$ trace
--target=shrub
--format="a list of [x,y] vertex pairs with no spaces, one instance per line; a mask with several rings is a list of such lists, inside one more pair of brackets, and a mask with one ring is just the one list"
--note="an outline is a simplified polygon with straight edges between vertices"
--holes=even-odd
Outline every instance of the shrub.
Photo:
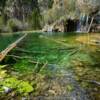
[[41,23],[40,23],[42,19],[41,15],[38,11],[37,9],[33,11],[29,17],[28,15],[28,23],[29,21],[31,28],[32,26],[32,29],[36,30],[41,29]]
[[21,22],[22,21],[20,21],[17,19],[9,19],[7,23],[8,28],[9,26],[9,31],[14,32],[20,31],[23,30],[23,26]]
[[1,15],[0,17],[0,32],[2,32],[3,24],[3,19]]

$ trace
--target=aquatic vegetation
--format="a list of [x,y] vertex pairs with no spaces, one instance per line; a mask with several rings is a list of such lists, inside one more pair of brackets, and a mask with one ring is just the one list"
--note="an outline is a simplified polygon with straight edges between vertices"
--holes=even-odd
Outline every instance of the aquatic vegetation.
[[[32,62],[27,59],[21,59],[23,60],[19,60],[13,67],[14,70],[21,73],[27,73],[34,72],[36,69],[36,65],[37,61],[34,65],[34,63],[29,63]],[[38,66],[39,68],[39,65]]]
[[[83,44],[80,45],[80,44],[76,42],[76,36],[72,35],[68,36],[69,37],[51,36],[46,38],[42,37],[40,37],[40,34],[29,34],[26,40],[25,40],[13,50],[12,51],[8,56],[8,58],[15,60],[15,61],[11,63],[12,68],[8,67],[12,73],[12,71],[15,72],[11,74],[10,77],[4,79],[4,81],[5,82],[1,83],[7,87],[9,87],[19,96],[23,96],[28,95],[29,97],[29,94],[33,96],[44,95],[48,95],[48,96],[61,94],[65,93],[64,90],[67,93],[75,91],[78,92],[74,89],[80,86],[85,89],[88,90],[97,88],[97,90],[99,89],[96,85],[99,82],[100,76],[99,77],[100,70],[99,66],[100,62],[99,52],[99,48],[95,47],[87,46]],[[0,91],[4,90],[0,84]],[[95,86],[90,84],[95,83]],[[13,78],[14,76],[18,78]],[[75,83],[76,80],[78,84]],[[15,74],[16,72],[19,74]],[[7,59],[6,64],[8,60]],[[79,86],[76,85],[80,84],[79,85]]]
[[[1,87],[0,85],[1,92],[8,92],[9,94],[10,90],[15,92],[17,94],[24,95],[24,96],[29,94],[29,93],[33,91],[33,87],[26,81],[19,80],[15,78],[8,78],[4,79],[2,82],[0,82]],[[7,91],[7,89],[8,89],[8,90]]]
[[69,83],[66,87],[66,91],[70,91],[70,92],[74,90],[74,86],[70,84]]

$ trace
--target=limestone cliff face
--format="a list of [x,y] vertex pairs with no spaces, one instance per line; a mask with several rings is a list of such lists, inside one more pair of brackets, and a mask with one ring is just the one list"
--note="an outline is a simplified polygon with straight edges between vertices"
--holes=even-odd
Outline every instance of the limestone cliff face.
[[44,13],[50,9],[51,9],[54,2],[54,0],[38,0],[38,5],[40,9],[41,13]]
[[53,8],[54,6],[58,6],[59,8],[68,6],[66,5],[68,2],[68,0],[54,0]]
[[4,11],[7,15],[8,17],[12,18],[16,18],[22,21],[23,19],[24,21],[26,17],[27,19],[27,16],[31,14],[33,10],[38,8],[38,4],[37,0],[28,0],[30,1],[26,0],[28,1],[24,0],[7,0],[6,3],[6,5]]
[[[32,13],[34,9],[40,9],[37,11],[41,11],[37,13],[41,13],[43,16],[45,21],[46,19],[51,23],[55,21],[60,19],[60,17],[65,16],[71,9],[71,7],[69,7],[72,2],[71,1],[76,1],[74,0],[70,0],[70,1],[69,3],[69,0],[7,0],[6,5],[4,10],[8,17],[12,18],[16,18],[22,21],[26,21],[25,20],[27,17],[28,16]],[[48,19],[52,19],[50,20],[49,21]]]
[[88,15],[97,11],[98,10],[99,12],[100,8],[100,0],[77,0],[77,2],[78,6],[82,13],[88,14]]
[[66,21],[67,19],[73,17],[71,18],[75,18],[76,17],[75,13],[76,9],[75,7],[76,3],[75,5],[75,0],[53,0],[53,3],[52,8],[48,9],[44,15],[46,25],[47,23],[51,26],[52,25],[54,29],[54,30],[63,31],[65,30],[64,27],[66,23]]

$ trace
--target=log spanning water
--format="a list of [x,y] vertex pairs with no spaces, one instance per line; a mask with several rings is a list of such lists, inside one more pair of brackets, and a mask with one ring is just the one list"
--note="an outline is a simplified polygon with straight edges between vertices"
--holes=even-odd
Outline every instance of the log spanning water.
[[17,40],[11,44],[4,50],[0,53],[0,63],[10,51],[17,46],[17,44],[23,40],[27,35],[27,33],[25,34]]

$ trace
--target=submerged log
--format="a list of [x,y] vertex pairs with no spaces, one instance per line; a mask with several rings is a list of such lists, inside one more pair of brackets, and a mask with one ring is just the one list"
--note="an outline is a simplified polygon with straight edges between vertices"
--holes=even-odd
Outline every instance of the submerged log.
[[29,56],[25,57],[22,57],[14,55],[6,55],[6,56],[15,58],[20,59],[32,59],[34,57],[27,57]]
[[100,86],[100,82],[93,80],[89,81],[89,82]]
[[55,40],[55,39],[48,38],[47,36],[42,36],[40,37],[54,42],[58,44],[60,44],[66,47],[69,47],[69,45],[63,42]]
[[26,56],[28,57],[24,57],[13,55],[6,55],[6,56],[15,58],[20,60],[23,59],[28,59],[29,64],[30,63],[37,64],[38,63],[40,65],[44,65],[44,63],[32,60],[33,58],[34,57],[30,57]]
[[43,52],[39,51],[31,51],[27,50],[17,47],[16,46],[16,50],[17,50],[21,52],[27,53],[38,54],[45,54],[46,52],[41,51]]
[[14,48],[15,48],[18,43],[24,39],[27,35],[26,33],[25,35],[24,35],[17,40],[13,43],[11,44],[4,50],[0,53],[0,62],[4,59],[7,54]]
[[27,61],[34,64],[43,65],[44,65],[44,63],[36,61],[31,60]]
[[16,58],[17,60],[28,59],[28,62],[34,64],[42,65],[42,67],[45,63],[37,61],[32,60],[32,57],[28,57],[27,55],[27,57],[23,57],[14,55],[7,55],[5,56]]

